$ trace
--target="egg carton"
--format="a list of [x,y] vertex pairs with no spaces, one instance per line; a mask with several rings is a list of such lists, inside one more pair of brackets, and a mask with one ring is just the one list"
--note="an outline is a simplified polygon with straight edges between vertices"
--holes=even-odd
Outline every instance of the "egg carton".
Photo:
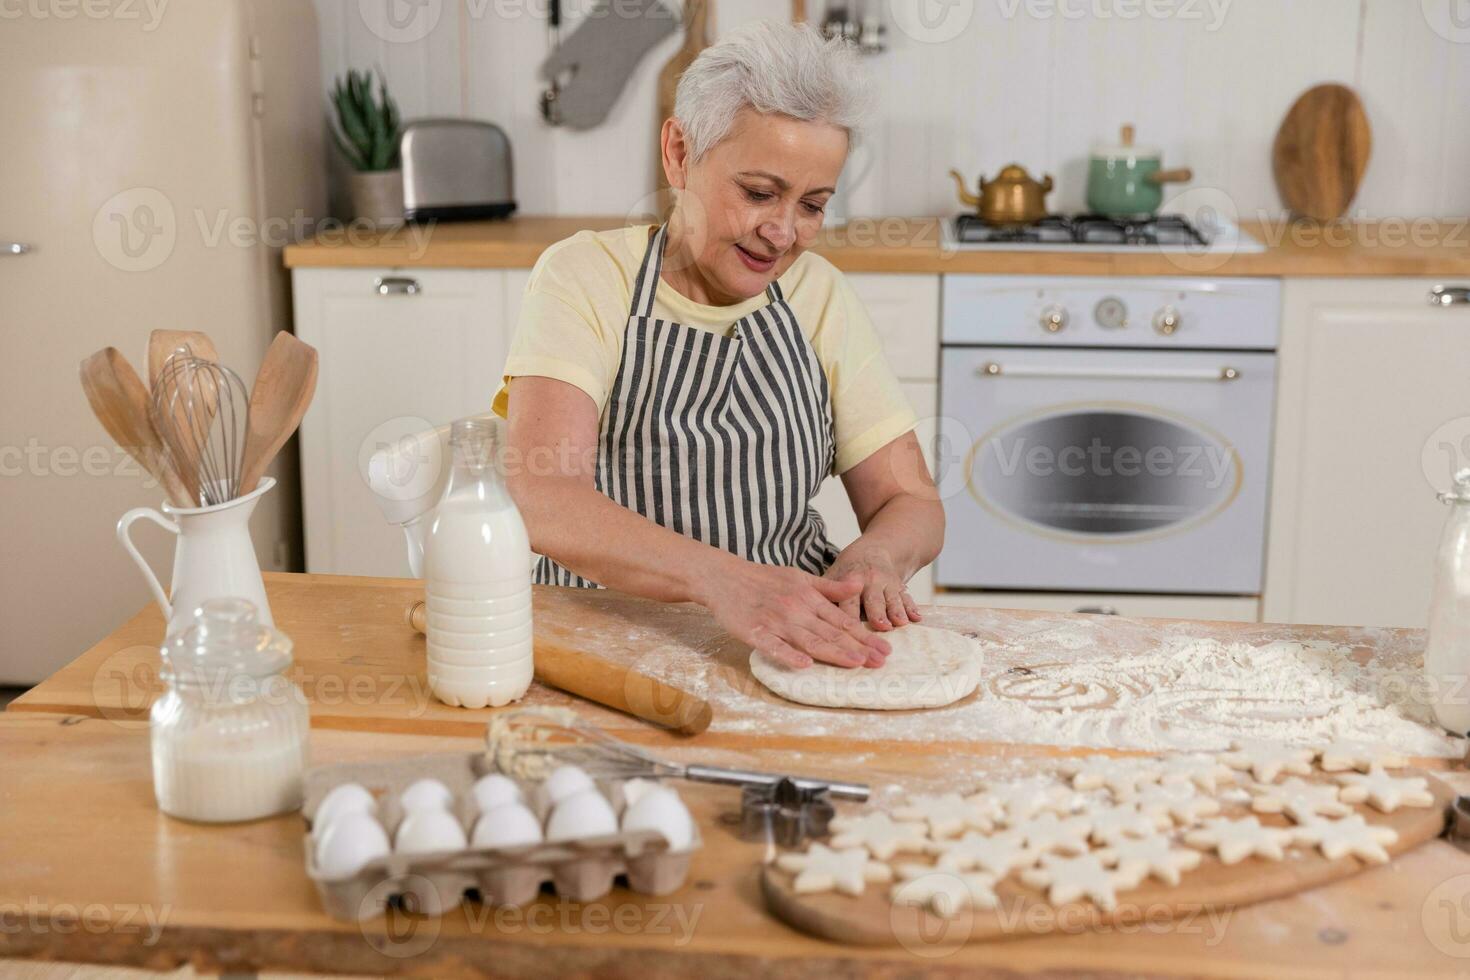
[[[470,790],[478,778],[496,770],[482,753],[407,757],[387,762],[348,763],[313,768],[306,773],[303,813],[309,827],[305,839],[306,873],[315,885],[328,915],[345,922],[377,918],[395,899],[412,912],[438,916],[457,908],[470,895],[491,906],[523,906],[533,901],[548,881],[557,895],[579,903],[597,900],[610,892],[621,875],[632,892],[661,896],[680,889],[687,879],[692,853],[703,845],[696,821],[688,848],[672,852],[665,837],[653,830],[639,830],[559,842],[506,847],[476,847],[430,854],[391,854],[373,861],[348,878],[328,878],[317,865],[312,822],[322,799],[339,784],[358,782],[374,795],[378,803],[375,816],[392,840],[404,815],[398,796],[413,783],[426,777],[441,780],[455,796],[451,810],[469,838],[479,812]],[[544,825],[550,808],[538,784],[517,778],[528,807]],[[623,781],[596,781],[596,788],[608,801],[620,822],[626,805]]]

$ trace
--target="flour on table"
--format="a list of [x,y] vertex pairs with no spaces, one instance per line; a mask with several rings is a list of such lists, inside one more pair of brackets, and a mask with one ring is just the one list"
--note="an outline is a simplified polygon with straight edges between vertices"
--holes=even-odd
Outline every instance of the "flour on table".
[[981,646],[960,633],[918,625],[908,625],[882,634],[892,648],[884,665],[876,668],[847,668],[818,663],[802,669],[788,668],[758,650],[751,653],[750,665],[753,676],[782,698],[816,706],[896,710],[944,706],[972,694],[981,679],[984,662]]

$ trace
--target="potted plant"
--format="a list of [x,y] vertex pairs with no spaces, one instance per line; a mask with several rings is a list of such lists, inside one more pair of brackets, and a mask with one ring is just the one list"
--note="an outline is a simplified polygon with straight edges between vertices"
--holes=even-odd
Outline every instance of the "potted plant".
[[349,203],[355,218],[369,220],[381,225],[403,221],[403,186],[399,152],[400,118],[396,104],[388,94],[385,81],[379,76],[378,97],[374,99],[371,73],[350,70],[336,81],[331,95],[337,118],[333,133],[339,148],[354,170],[349,177]]

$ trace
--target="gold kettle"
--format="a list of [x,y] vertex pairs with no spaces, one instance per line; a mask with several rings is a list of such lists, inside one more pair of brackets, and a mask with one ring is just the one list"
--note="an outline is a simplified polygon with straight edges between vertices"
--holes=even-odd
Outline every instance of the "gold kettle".
[[1003,168],[993,180],[987,181],[982,175],[979,179],[979,196],[970,193],[959,170],[951,169],[950,174],[956,181],[960,201],[967,206],[976,208],[978,216],[987,224],[1001,226],[1025,225],[1035,222],[1047,214],[1044,198],[1053,188],[1053,179],[1049,174],[1040,182],[1034,180],[1020,164],[1012,164]]

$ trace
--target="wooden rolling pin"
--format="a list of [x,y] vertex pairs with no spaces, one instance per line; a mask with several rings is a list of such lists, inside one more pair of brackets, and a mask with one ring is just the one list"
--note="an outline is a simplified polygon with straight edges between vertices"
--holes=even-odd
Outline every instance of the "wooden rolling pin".
[[[599,657],[538,638],[533,641],[534,677],[542,683],[687,735],[695,735],[707,730],[712,720],[712,707],[707,701],[677,687],[663,683],[649,676]],[[405,611],[405,621],[417,632],[426,633],[426,601],[419,599],[410,604]]]

